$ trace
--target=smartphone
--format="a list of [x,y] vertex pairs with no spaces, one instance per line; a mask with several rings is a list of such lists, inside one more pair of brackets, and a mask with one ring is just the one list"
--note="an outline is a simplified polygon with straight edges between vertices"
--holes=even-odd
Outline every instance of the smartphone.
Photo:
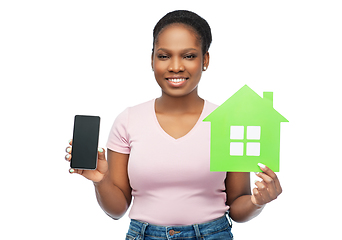
[[100,116],[94,116],[76,115],[74,119],[73,138],[71,155],[72,155],[70,164],[71,168],[92,170],[96,169],[97,165],[98,144],[100,125]]

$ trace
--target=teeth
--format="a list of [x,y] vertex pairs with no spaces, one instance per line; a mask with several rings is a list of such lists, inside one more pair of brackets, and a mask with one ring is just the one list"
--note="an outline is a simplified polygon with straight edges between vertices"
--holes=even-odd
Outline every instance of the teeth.
[[185,78],[177,79],[170,79],[169,77],[168,81],[174,82],[177,83],[183,81],[187,80]]

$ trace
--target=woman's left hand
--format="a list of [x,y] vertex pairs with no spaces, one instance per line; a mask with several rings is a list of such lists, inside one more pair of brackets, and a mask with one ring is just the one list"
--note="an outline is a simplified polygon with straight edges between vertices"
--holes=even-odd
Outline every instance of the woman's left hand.
[[256,188],[253,189],[253,193],[251,197],[253,204],[259,207],[261,207],[277,198],[282,192],[282,189],[279,180],[277,176],[271,169],[266,166],[262,164],[258,164],[260,168],[263,172],[259,172],[255,174],[262,179],[260,180],[262,181],[257,181],[255,182]]

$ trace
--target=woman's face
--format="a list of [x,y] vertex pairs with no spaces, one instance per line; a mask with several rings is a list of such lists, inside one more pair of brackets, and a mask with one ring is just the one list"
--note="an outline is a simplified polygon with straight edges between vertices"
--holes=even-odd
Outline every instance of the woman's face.
[[209,63],[209,54],[207,53],[203,56],[200,43],[196,35],[193,31],[181,24],[174,24],[169,26],[160,33],[154,47],[154,52],[152,56],[152,67],[154,71],[155,77],[164,94],[175,97],[185,96],[191,93],[197,94],[197,87],[201,77],[204,65],[206,68]]

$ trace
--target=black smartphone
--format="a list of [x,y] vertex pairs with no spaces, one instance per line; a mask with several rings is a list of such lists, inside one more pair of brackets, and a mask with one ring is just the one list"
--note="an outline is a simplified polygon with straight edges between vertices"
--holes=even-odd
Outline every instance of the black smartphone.
[[71,168],[80,169],[87,169],[92,170],[96,169],[97,165],[98,144],[100,125],[100,116],[94,116],[76,115],[74,119],[73,139],[72,144],[72,148],[71,155],[72,155],[70,164]]

